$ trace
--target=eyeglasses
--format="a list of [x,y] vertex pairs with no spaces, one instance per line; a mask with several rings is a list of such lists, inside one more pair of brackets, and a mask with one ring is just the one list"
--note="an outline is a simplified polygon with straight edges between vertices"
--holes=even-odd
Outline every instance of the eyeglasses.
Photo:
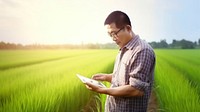
[[115,32],[109,33],[108,34],[110,37],[115,38],[119,36],[117,34],[123,29],[125,28],[123,26],[122,28]]

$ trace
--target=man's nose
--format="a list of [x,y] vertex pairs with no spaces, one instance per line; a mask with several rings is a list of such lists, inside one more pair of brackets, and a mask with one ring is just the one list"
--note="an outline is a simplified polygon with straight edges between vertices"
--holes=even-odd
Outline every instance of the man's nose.
[[118,39],[116,37],[112,37],[112,40],[115,41]]

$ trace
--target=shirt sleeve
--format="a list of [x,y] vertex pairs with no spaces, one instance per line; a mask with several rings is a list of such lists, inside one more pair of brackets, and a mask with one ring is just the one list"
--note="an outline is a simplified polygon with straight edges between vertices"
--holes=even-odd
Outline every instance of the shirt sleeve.
[[151,72],[153,68],[152,66],[154,66],[154,54],[152,54],[152,53],[149,49],[146,49],[142,50],[134,55],[131,60],[130,74],[129,83],[131,86],[140,90],[145,91],[146,88],[150,86],[152,75]]

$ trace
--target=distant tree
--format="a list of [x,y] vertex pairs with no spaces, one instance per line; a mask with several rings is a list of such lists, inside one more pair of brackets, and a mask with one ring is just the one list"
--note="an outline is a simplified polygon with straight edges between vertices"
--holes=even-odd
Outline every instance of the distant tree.
[[166,43],[166,39],[162,39],[164,40],[160,40],[160,42],[155,42],[155,41],[148,43],[154,48],[168,48],[169,46],[167,42]]
[[196,41],[193,43],[195,48],[197,47],[198,43]]
[[194,47],[194,46],[193,42],[185,40],[186,39],[182,39],[180,42],[182,50],[183,49],[193,49]]
[[156,48],[158,48],[158,43],[154,41],[149,43],[151,46],[151,47]]
[[197,43],[198,42],[194,42],[194,44],[192,41],[188,41],[188,40],[183,39],[179,41],[177,40],[173,40],[172,44],[170,46],[171,48],[175,48],[188,49],[192,49],[196,47]]
[[198,44],[200,47],[200,39],[199,37]]
[[181,48],[181,44],[180,41],[173,39],[172,44],[169,46],[172,48]]
[[174,38],[171,45],[172,49],[173,48],[176,46],[177,42]]
[[160,48],[168,48],[168,42],[167,44],[166,39],[164,39],[160,41]]
[[10,43],[6,43],[2,41],[0,43],[0,49],[19,49],[23,48],[23,45],[19,44]]
[[0,49],[5,49],[6,47],[6,43],[2,41],[0,43]]

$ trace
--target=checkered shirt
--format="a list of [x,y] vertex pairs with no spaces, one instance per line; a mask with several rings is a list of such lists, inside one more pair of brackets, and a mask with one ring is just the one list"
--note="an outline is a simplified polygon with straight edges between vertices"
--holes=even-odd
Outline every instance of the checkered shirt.
[[111,84],[111,88],[112,88],[125,85],[129,85],[142,91],[144,91],[144,95],[139,97],[121,97],[109,96],[108,94],[105,106],[105,111],[108,112],[147,112],[148,100],[150,96],[150,95],[153,82],[154,71],[155,63],[155,55],[153,49],[144,41],[140,39],[138,35],[136,35],[126,46],[121,49],[120,50],[116,58],[115,64],[114,67],[112,80]]

